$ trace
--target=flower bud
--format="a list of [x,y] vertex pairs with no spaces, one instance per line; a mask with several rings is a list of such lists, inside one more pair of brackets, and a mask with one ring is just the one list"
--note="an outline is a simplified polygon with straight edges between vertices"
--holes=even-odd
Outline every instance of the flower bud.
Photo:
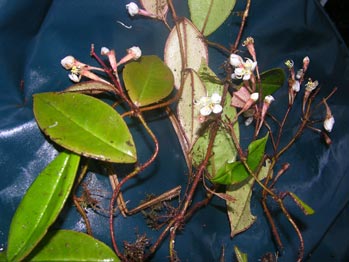
[[130,16],[134,16],[138,14],[139,12],[139,8],[137,4],[133,2],[130,2],[130,3],[126,5],[126,9],[127,9]]
[[76,60],[73,56],[68,56],[64,57],[61,61],[61,65],[67,70],[73,69],[72,68],[74,65],[75,67]]
[[231,54],[230,57],[230,64],[234,67],[239,67],[242,63],[243,60],[242,60],[241,56],[235,54]]

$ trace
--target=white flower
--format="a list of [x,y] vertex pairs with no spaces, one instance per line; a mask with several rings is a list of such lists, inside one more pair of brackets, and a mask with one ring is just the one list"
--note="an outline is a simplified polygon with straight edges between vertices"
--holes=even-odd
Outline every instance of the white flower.
[[326,118],[323,124],[324,128],[327,132],[331,132],[333,128],[335,121],[334,117],[331,114],[331,116]]
[[300,90],[300,82],[297,80],[293,82],[292,86],[292,90],[295,92],[299,92]]
[[64,57],[61,61],[61,65],[67,70],[70,70],[75,64],[76,63],[76,59],[72,56],[68,56]]
[[133,2],[130,2],[130,3],[126,5],[126,9],[127,9],[130,16],[134,16],[138,14],[140,9],[139,8],[137,4]]
[[221,105],[220,104],[221,100],[221,96],[217,93],[214,93],[210,96],[212,97],[201,97],[199,103],[197,103],[201,106],[200,110],[200,114],[203,116],[207,116],[211,114],[212,112],[215,114],[219,114],[223,109]]
[[71,73],[67,76],[71,79],[70,80],[77,83],[78,81],[79,83],[81,79],[81,75],[79,74]]
[[244,63],[243,60],[239,66],[235,68],[233,75],[232,73],[232,78],[247,80],[249,80],[253,71],[254,71],[257,65],[257,62],[253,62],[252,60],[248,58]]
[[230,57],[230,64],[234,67],[238,67],[242,64],[243,60],[242,60],[241,56],[235,54],[231,54]]
[[312,81],[310,78],[306,84],[306,90],[310,92],[312,92],[318,85],[319,84],[317,80],[316,81]]

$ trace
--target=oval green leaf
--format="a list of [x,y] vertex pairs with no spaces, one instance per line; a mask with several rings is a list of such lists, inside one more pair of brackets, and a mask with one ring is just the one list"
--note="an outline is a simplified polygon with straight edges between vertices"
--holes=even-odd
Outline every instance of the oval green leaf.
[[29,188],[17,209],[11,223],[9,235],[7,255],[8,261],[18,261],[22,259],[31,252],[31,251],[44,236],[49,228],[56,219],[70,193],[79,164],[80,156],[70,153],[63,152],[54,159],[38,176]]
[[109,162],[124,163],[134,163],[137,159],[134,141],[126,124],[119,114],[109,105],[93,97],[82,94],[74,93],[43,93],[34,95],[34,111],[35,117],[41,130],[55,142],[63,147],[81,155]]
[[108,246],[102,242],[86,234],[79,232],[67,230],[57,230],[59,231],[49,232],[29,257],[29,261],[42,262],[74,261],[75,262],[116,262],[120,260]]
[[[179,38],[176,25],[171,31],[168,37],[165,45],[164,56],[164,60],[173,73],[175,82],[175,86],[178,90],[181,83],[182,71],[189,68],[190,68],[198,72],[203,58],[207,65],[208,57],[208,53],[207,46],[204,40],[202,35],[194,25],[187,19],[183,18],[177,25],[180,33],[180,37]],[[182,52],[184,57],[183,58],[183,62],[181,56]]]
[[159,57],[155,56],[143,56],[140,60],[134,61],[126,65],[123,71],[123,77],[127,91],[133,103],[140,107],[155,103],[168,96],[172,92],[174,83],[174,79],[171,71],[163,62]]
[[260,74],[261,81],[262,95],[263,98],[268,95],[270,95],[277,91],[277,90],[283,86],[286,77],[284,72],[283,69],[279,68],[274,68]]
[[207,36],[215,31],[218,27],[222,25],[223,23],[228,17],[235,6],[236,0],[189,0],[188,3],[189,6],[191,19],[196,26],[203,34],[203,35]]

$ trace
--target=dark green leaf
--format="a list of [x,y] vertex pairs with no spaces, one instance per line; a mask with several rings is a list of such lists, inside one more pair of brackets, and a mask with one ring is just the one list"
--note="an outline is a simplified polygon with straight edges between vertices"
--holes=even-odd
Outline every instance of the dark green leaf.
[[261,162],[265,153],[265,148],[268,138],[269,133],[267,133],[263,138],[253,141],[248,147],[248,152],[247,163],[251,170],[254,171],[255,171],[258,166]]
[[56,219],[70,193],[78,167],[80,158],[78,155],[63,152],[54,159],[38,176],[28,190],[17,209],[11,223],[8,242],[7,257],[9,261],[19,261],[29,254],[30,252],[44,236],[49,228]]
[[206,36],[214,32],[217,28],[223,24],[223,23],[228,17],[235,6],[236,0],[189,0],[188,3],[190,11],[191,19],[201,32]]
[[95,81],[87,81],[85,82],[80,82],[71,86],[64,90],[64,92],[75,92],[87,94],[98,94],[108,92],[114,92],[115,90],[113,86],[109,84],[101,82]]
[[273,94],[276,91],[281,87],[282,87],[285,81],[285,75],[284,71],[280,68],[276,68],[263,72],[260,76],[261,78],[262,94],[263,99],[265,96]]
[[[227,185],[239,183],[250,177],[249,173],[244,166],[240,161],[230,163],[226,163],[223,167],[219,168],[217,174],[210,180],[213,182]],[[251,170],[254,172],[261,162],[264,156],[266,143],[268,138],[268,133],[266,136],[260,139],[254,141],[248,146],[248,150],[247,163]]]
[[140,60],[129,63],[126,65],[123,71],[123,77],[125,84],[126,88],[131,99],[137,106],[144,106],[155,103],[161,100],[166,97],[172,92],[174,85],[174,80],[173,75],[171,71],[163,62],[159,57],[155,56],[143,56]]
[[34,114],[40,128],[47,135],[56,143],[78,154],[97,159],[110,162],[125,163],[133,163],[137,160],[136,151],[133,139],[126,124],[119,114],[110,106],[100,100],[90,96],[76,93],[42,93],[34,95]]
[[41,242],[30,257],[28,261],[37,262],[56,262],[60,261],[79,262],[115,262],[120,260],[108,246],[102,242],[86,234],[80,232],[65,230],[58,230],[60,231],[50,232]]

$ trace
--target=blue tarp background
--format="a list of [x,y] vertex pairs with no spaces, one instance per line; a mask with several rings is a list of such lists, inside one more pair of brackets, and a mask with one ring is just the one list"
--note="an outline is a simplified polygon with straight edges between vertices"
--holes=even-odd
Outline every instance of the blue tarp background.
[[[36,176],[57,154],[55,147],[47,141],[36,125],[32,110],[32,95],[41,92],[62,90],[71,84],[64,69],[60,66],[60,60],[67,55],[72,55],[84,62],[96,64],[89,56],[90,44],[94,43],[97,51],[103,46],[115,49],[118,57],[124,56],[126,48],[135,45],[141,46],[144,55],[156,54],[162,57],[164,44],[168,31],[160,22],[139,18],[130,18],[124,8],[128,1],[86,0],[35,1],[1,0],[0,6],[0,248],[5,250],[10,221],[24,193]],[[308,131],[288,153],[283,160],[291,163],[291,168],[281,180],[278,188],[282,191],[293,191],[316,210],[316,215],[306,217],[290,202],[286,204],[300,225],[304,236],[307,261],[349,261],[349,206],[349,176],[348,172],[349,138],[348,128],[349,124],[349,57],[347,48],[320,5],[314,0],[297,0],[289,1],[267,0],[253,2],[243,38],[253,36],[255,40],[260,71],[283,66],[285,60],[292,58],[299,67],[304,56],[308,55],[311,60],[308,76],[319,81],[324,95],[328,94],[335,85],[339,90],[329,102],[336,121],[331,137],[333,141],[332,147],[326,147],[318,136]],[[244,252],[248,253],[249,261],[256,261],[267,252],[276,252],[269,229],[256,195],[252,205],[253,213],[259,217],[251,229],[231,240],[229,236],[229,228],[223,201],[217,200],[194,216],[176,240],[178,254],[182,261],[218,261],[222,244],[225,246],[227,262],[233,258],[233,246],[237,245]],[[148,114],[153,129],[160,140],[160,158],[151,168],[125,187],[125,199],[131,199],[130,206],[134,206],[148,193],[160,193],[186,181],[185,165],[181,152],[170,123],[159,114]],[[115,220],[118,239],[135,240],[135,234],[145,232],[155,239],[157,234],[146,228],[143,219],[140,215],[126,219],[119,217]],[[273,208],[286,250],[277,261],[295,261],[298,241],[290,226],[277,210]],[[210,39],[226,46],[234,42],[240,20],[239,16],[231,16]],[[54,227],[60,227],[84,230],[84,225],[72,206],[68,205]],[[89,216],[97,238],[110,243],[106,219],[90,211]],[[110,196],[107,178],[97,174],[103,172],[97,168],[90,173],[92,189],[103,193],[105,201]],[[136,139],[141,160],[148,158],[151,148],[146,142],[142,142],[143,132],[134,128],[133,133]],[[210,51],[210,65],[218,74],[225,58],[218,51]],[[287,89],[278,91],[273,108],[282,107],[287,95]],[[152,261],[167,261],[167,245],[164,244]],[[174,1],[180,15],[188,15],[186,1]],[[235,11],[244,10],[245,1],[238,1]],[[133,28],[127,29],[119,24],[118,19]],[[286,132],[292,132],[291,124]]]

